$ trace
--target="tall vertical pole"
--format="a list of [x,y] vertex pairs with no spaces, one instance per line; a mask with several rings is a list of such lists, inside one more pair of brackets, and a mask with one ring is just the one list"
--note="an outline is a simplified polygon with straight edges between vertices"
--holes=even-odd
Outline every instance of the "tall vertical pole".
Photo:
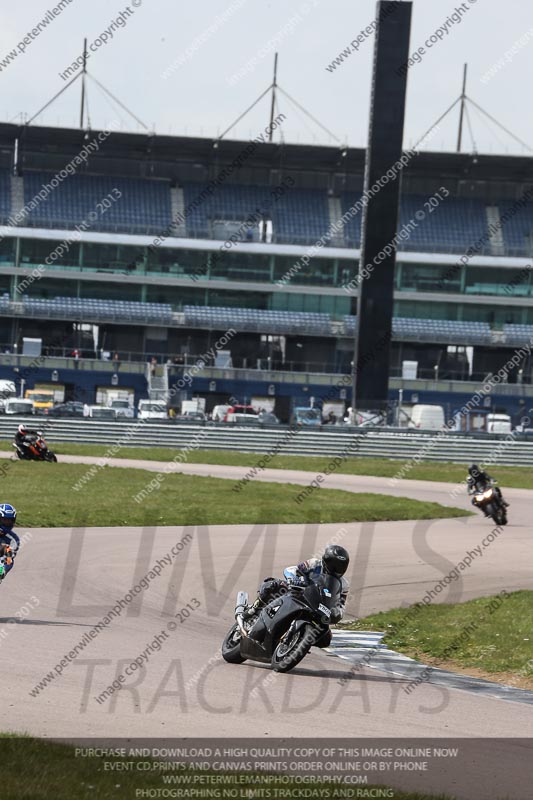
[[364,195],[367,201],[364,207],[361,228],[361,250],[358,277],[349,284],[352,294],[352,313],[356,313],[356,327],[353,382],[353,408],[359,410],[388,412],[388,390],[391,355],[392,321],[394,306],[394,284],[396,260],[396,248],[393,243],[397,240],[401,175],[403,143],[407,73],[404,69],[409,57],[412,5],[411,1],[398,3],[391,0],[378,0],[376,11],[376,24],[369,132],[365,166]]
[[275,55],[274,66],[274,74],[272,86],[272,97],[271,106],[270,123],[269,142],[272,142],[273,134],[273,126],[275,107],[275,103],[277,83],[277,72],[278,54],[276,51]]
[[462,146],[462,140],[463,124],[465,107],[466,97],[466,89],[467,75],[468,65],[464,63],[463,83],[461,97],[460,117],[457,148],[457,152],[460,153]]
[[80,128],[83,129],[84,127],[84,119],[85,97],[85,85],[86,75],[87,41],[87,37],[84,40],[83,54],[82,77],[81,101],[80,118]]

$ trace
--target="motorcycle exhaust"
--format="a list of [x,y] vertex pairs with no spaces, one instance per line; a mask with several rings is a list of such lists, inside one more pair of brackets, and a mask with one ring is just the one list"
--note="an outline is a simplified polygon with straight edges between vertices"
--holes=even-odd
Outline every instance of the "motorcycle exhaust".
[[248,605],[248,596],[247,592],[239,591],[237,595],[236,605],[235,610],[235,618],[241,632],[243,636],[247,637],[248,635],[243,623],[243,615]]

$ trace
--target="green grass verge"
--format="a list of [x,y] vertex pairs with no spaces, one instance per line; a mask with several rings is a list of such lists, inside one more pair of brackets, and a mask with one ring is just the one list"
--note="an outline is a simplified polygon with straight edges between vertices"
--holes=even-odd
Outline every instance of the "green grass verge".
[[[76,758],[74,747],[67,745],[26,737],[3,735],[1,739],[2,758],[6,766],[3,770],[1,796],[3,800],[118,800],[136,798],[136,790],[172,790],[179,787],[163,784],[162,775],[210,775],[215,773],[175,772],[163,772],[158,769],[148,770],[138,770],[136,765],[149,759],[121,758]],[[393,799],[398,800],[447,800],[444,796],[437,796],[393,790]],[[250,789],[256,792],[262,785],[255,783],[234,783],[237,794],[232,796],[243,799],[250,796]],[[289,790],[295,798],[301,796],[302,784],[285,784],[280,781],[262,788]],[[183,798],[187,789],[207,790],[219,788],[222,798],[224,788],[231,788],[231,784],[206,785],[198,783],[193,786],[181,785]],[[104,770],[104,761],[116,764],[134,764],[126,770]],[[322,789],[333,792],[333,785],[312,784],[317,793]],[[125,741],[120,745],[127,748],[136,746],[133,741]],[[223,773],[240,775],[244,773]],[[370,785],[361,788],[371,789]]]
[[[377,494],[357,494],[339,490],[319,489],[298,505],[295,499],[303,487],[290,484],[254,482],[238,494],[232,491],[234,480],[177,474],[165,474],[136,469],[106,467],[98,468],[85,465],[13,461],[0,479],[2,501],[12,503],[19,508],[19,521],[22,526],[86,526],[234,524],[376,521],[443,518],[469,515],[470,512],[433,503]],[[139,503],[132,499],[152,482],[156,487]],[[73,488],[82,477],[91,475],[91,468],[95,474],[77,491]],[[39,503],[28,501],[38,492]]]
[[[464,481],[467,475],[467,466],[463,464],[425,461],[420,464],[413,464],[404,475],[404,479],[438,481],[456,483]],[[341,474],[364,475],[383,477],[394,477],[399,473],[404,465],[411,462],[399,459],[369,458],[348,458],[336,471]],[[193,450],[187,454],[187,462],[248,467],[256,466],[262,454],[232,451],[202,450]],[[268,468],[302,470],[319,473],[331,462],[332,457],[318,457],[277,455],[268,462]],[[495,466],[488,471],[496,475],[502,487],[533,489],[533,468],[502,466]],[[116,457],[163,461],[169,461],[179,452],[175,448],[153,447],[123,447]],[[50,447],[60,454],[103,456],[110,447],[107,445],[99,445],[64,443],[53,443]],[[0,443],[4,450],[8,449],[5,443]]]
[[523,685],[533,685],[533,634],[531,621],[533,617],[533,591],[518,591],[493,598],[481,598],[453,605],[441,604],[422,606],[413,614],[413,608],[401,608],[375,614],[346,625],[347,629],[389,631],[384,640],[388,647],[436,666],[440,663],[446,668],[455,665],[462,668],[472,668],[488,675],[496,674],[523,679]]

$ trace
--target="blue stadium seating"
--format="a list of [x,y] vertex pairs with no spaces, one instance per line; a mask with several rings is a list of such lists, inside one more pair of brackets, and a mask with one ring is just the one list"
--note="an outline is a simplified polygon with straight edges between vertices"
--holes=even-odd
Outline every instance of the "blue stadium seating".
[[[166,230],[171,222],[170,183],[147,179],[119,178],[107,176],[92,176],[75,174],[67,177],[57,188],[53,188],[45,199],[30,213],[26,224],[45,227],[56,227],[70,229],[84,221],[88,222],[88,229],[104,231],[120,231],[132,233],[158,234]],[[27,205],[53,177],[55,173],[35,172],[28,171],[24,177],[24,198]],[[118,189],[122,195],[104,212],[98,205],[109,195],[113,196],[113,189]],[[88,216],[94,212],[99,215],[94,221]]]
[[[268,187],[254,186],[221,186],[200,201],[199,197],[205,188],[204,184],[185,183],[183,187],[187,235],[193,238],[210,238],[210,223],[216,220],[237,221],[243,221],[250,215],[259,212],[269,212],[273,201]],[[197,205],[193,207],[196,201]]]
[[75,320],[90,319],[111,319],[117,321],[157,322],[166,325],[171,324],[173,316],[172,307],[168,304],[135,302],[87,298],[63,297],[58,297],[51,299],[24,297],[24,310],[27,315],[40,317],[44,316],[66,318]]
[[[65,179],[27,216],[26,224],[36,227],[71,229],[86,220],[91,230],[156,235],[166,233],[172,224],[170,182],[165,180],[74,174]],[[312,244],[328,230],[330,224],[328,198],[326,190],[290,188],[275,202],[270,186],[226,184],[220,186],[197,202],[205,188],[205,184],[188,182],[183,185],[184,203],[187,212],[185,221],[186,235],[195,238],[213,238],[213,222],[222,221],[241,223],[251,214],[263,213],[272,219],[274,242],[294,244]],[[486,202],[482,200],[448,197],[431,214],[425,204],[429,197],[419,194],[406,194],[402,196],[398,230],[413,220],[418,223],[406,240],[400,242],[399,250],[456,253],[462,253],[483,239],[487,241],[477,249],[478,254],[491,253],[491,244],[488,238]],[[530,255],[533,247],[533,203],[527,207],[518,209],[502,228],[506,255]],[[24,201],[28,204],[53,177],[55,173],[28,170],[24,175]],[[9,171],[0,169],[0,225],[11,215],[11,177]],[[345,225],[341,241],[346,247],[360,247],[361,211]],[[343,192],[339,198],[342,215],[362,197],[360,192]],[[105,213],[98,213],[98,204],[114,189],[119,189],[122,195]],[[493,201],[502,215],[514,205],[508,200]],[[98,219],[89,220],[89,214],[96,211]]]
[[272,212],[273,228],[276,241],[284,243],[315,243],[328,229],[330,224],[327,198],[326,192],[314,190],[304,190],[292,188],[274,205]]
[[[411,339],[463,344],[468,342],[475,343],[491,343],[491,329],[488,323],[480,322],[441,320],[395,317],[393,321],[393,338],[397,340]],[[355,335],[355,316],[344,316],[345,331],[349,335]]]
[[530,256],[533,251],[533,202],[522,208],[514,208],[515,202],[508,199],[497,203],[501,217],[512,210],[516,212],[506,220],[502,225],[502,233],[505,245],[506,253],[510,255],[525,255]]
[[211,223],[216,220],[235,221],[243,221],[250,215],[267,214],[272,218],[275,241],[285,243],[307,243],[316,241],[327,230],[329,223],[327,195],[324,191],[294,189],[290,189],[275,203],[269,187],[260,186],[232,185],[218,187],[215,191],[200,202],[198,199],[205,187],[201,184],[186,183],[183,187],[185,208],[187,209],[186,222],[187,234],[194,238],[209,238],[211,234]]
[[[349,219],[344,227],[344,239],[347,247],[360,248],[361,230],[361,225],[362,213],[360,210],[357,214]],[[362,193],[350,193],[346,192],[341,195],[341,208],[343,216],[350,208],[356,205],[362,197]]]
[[491,329],[489,324],[485,322],[457,321],[435,319],[431,320],[412,318],[393,318],[393,335],[399,339],[406,337],[424,340],[455,342],[463,344],[467,342],[476,343],[491,343]]
[[314,312],[296,312],[225,307],[184,306],[185,323],[191,325],[205,326],[211,329],[227,329],[232,327],[237,330],[260,331],[267,330],[273,333],[310,333],[320,335],[331,334],[331,318],[329,314]]
[[533,325],[519,324],[505,324],[503,329],[506,343],[510,344],[519,345],[529,344],[533,339]]
[[[398,250],[457,253],[462,252],[473,246],[483,237],[488,237],[486,210],[486,204],[480,200],[467,200],[460,198],[446,198],[431,213],[424,204],[429,198],[425,195],[402,195],[398,231],[414,220],[417,226],[411,225],[408,232],[409,236],[399,242]],[[361,211],[344,226],[346,246],[360,248]],[[344,214],[361,199],[361,193],[344,193],[341,197],[341,207]],[[490,253],[490,242],[479,248],[479,254]],[[425,216],[419,220],[416,212],[423,212]]]
[[[445,198],[431,213],[425,204],[428,200],[427,195],[403,195],[401,201],[401,210],[398,231],[413,220],[417,227],[408,227],[409,237],[400,243],[399,249],[413,251],[461,253],[476,245],[482,240],[488,240],[477,249],[477,254],[491,253],[488,237],[488,227],[486,209],[487,204],[480,200],[468,200],[461,198]],[[422,212],[425,216],[419,219],[416,215]]]

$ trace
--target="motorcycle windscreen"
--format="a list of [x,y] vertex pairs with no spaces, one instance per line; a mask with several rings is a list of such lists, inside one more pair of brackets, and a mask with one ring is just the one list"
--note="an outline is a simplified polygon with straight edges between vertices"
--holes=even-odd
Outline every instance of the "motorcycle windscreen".
[[336,607],[340,602],[342,585],[340,580],[332,575],[322,574],[316,579],[303,591],[303,599],[311,606],[317,608],[322,605],[329,609]]

